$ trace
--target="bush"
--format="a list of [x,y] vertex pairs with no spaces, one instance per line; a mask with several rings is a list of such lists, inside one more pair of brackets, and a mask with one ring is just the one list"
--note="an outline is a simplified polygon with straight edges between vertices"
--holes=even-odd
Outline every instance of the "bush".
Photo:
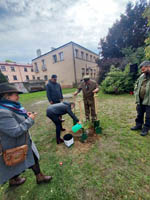
[[101,86],[104,93],[115,94],[119,94],[127,92],[133,91],[134,87],[135,80],[132,75],[132,74],[129,73],[130,66],[128,64],[123,72],[122,70],[121,70],[112,66],[109,73],[108,73],[106,78],[105,79],[102,83]]

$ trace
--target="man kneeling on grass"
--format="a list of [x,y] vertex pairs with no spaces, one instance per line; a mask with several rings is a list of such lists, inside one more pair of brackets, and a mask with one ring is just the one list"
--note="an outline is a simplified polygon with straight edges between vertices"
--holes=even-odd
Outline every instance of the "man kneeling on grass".
[[63,102],[61,103],[53,104],[48,106],[47,111],[47,117],[51,119],[54,123],[56,126],[56,140],[57,144],[63,143],[64,142],[62,138],[60,138],[60,136],[62,128],[62,121],[60,119],[60,115],[69,114],[70,116],[75,122],[80,123],[77,117],[73,114],[72,110],[75,106],[76,105],[72,102]]

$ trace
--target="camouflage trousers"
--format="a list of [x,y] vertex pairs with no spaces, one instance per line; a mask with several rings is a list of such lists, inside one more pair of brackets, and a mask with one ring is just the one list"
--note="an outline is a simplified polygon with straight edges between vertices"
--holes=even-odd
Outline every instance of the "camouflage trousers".
[[94,98],[95,97],[89,97],[91,98],[83,99],[84,100],[84,104],[85,112],[86,120],[90,120],[90,115],[92,120],[92,121],[96,120],[95,104]]

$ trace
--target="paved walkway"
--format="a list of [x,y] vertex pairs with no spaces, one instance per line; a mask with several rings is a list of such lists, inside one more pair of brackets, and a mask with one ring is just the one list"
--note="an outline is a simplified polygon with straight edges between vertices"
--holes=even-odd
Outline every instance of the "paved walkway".
[[[64,94],[63,96],[65,101],[66,100],[71,99],[73,96],[73,94]],[[39,101],[33,104],[34,105],[46,103],[49,101],[47,100],[42,100],[44,101]]]

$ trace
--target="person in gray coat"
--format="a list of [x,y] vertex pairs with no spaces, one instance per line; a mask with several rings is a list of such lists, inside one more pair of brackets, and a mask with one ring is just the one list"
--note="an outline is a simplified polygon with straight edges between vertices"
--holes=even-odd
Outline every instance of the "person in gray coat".
[[[19,99],[19,94],[21,93],[17,88],[12,85],[8,83],[0,83],[0,143],[1,147],[0,158],[0,184],[3,184],[9,180],[9,185],[12,186],[16,186],[20,185],[24,183],[26,179],[24,178],[19,177],[19,175],[27,169],[30,168],[32,169],[36,177],[37,184],[45,182],[49,182],[52,178],[51,176],[46,176],[42,174],[40,169],[39,162],[39,155],[36,147],[31,138],[29,134],[29,129],[33,126],[35,117],[36,117],[36,113],[26,112],[26,111],[21,105],[18,101]],[[27,141],[28,149],[26,160],[14,166],[6,166],[4,161],[3,158],[3,151],[20,146],[25,144],[26,139],[27,137]]]
[[75,104],[72,102],[61,102],[63,103],[59,103],[48,106],[47,111],[47,117],[49,118],[53,121],[56,126],[56,140],[57,144],[63,143],[63,139],[60,136],[62,128],[62,125],[60,117],[59,117],[60,115],[69,114],[72,119],[77,123],[80,123],[79,119],[76,117],[72,111],[73,107],[74,109]]

